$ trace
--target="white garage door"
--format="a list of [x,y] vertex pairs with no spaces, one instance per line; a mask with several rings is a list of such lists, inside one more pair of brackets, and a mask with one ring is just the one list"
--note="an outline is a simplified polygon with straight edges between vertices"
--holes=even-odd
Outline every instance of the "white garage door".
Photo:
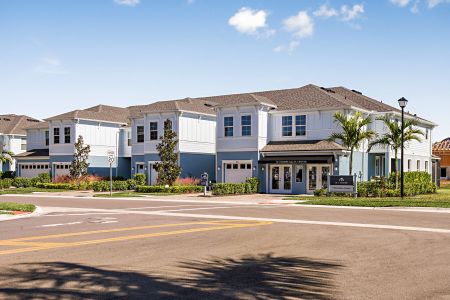
[[252,177],[252,166],[250,162],[237,162],[235,163],[225,163],[224,166],[224,178],[225,178],[224,182],[229,183],[241,183],[246,181],[246,179]]
[[70,175],[70,164],[61,164],[59,163],[55,164],[54,162],[54,177],[56,178],[59,176],[63,176]]
[[34,164],[20,164],[19,166],[20,172],[19,176],[21,177],[32,178],[36,177],[40,174],[49,172],[49,169],[48,164],[42,164],[36,163]]

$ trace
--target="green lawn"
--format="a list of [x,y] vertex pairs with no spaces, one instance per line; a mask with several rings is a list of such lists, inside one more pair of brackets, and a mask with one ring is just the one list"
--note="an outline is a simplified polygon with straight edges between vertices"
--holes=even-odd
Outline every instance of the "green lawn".
[[403,199],[395,197],[385,198],[368,198],[360,197],[362,198],[342,197],[320,197],[296,196],[288,197],[289,200],[303,200],[297,204],[325,205],[346,206],[378,207],[435,207],[450,208],[450,185],[440,188],[436,194],[418,195],[420,196],[408,197]]
[[29,188],[20,188],[10,189],[0,190],[0,195],[9,194],[29,194],[35,192],[64,192],[69,190],[59,189],[47,189],[31,187],[27,187]]
[[143,197],[147,195],[158,196],[163,196],[176,195],[173,193],[148,193],[128,192],[113,192],[111,196],[110,196],[109,192],[108,194],[95,194],[94,197],[107,198],[118,198],[137,197]]
[[36,206],[32,204],[23,204],[8,202],[0,202],[0,210],[5,211],[15,211],[32,212],[35,210]]

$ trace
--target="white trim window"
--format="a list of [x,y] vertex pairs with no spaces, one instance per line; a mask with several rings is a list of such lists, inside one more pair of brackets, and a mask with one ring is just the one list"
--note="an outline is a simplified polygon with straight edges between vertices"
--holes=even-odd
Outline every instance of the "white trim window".
[[69,144],[71,141],[71,128],[69,127],[64,127],[64,143]]
[[420,160],[417,160],[417,171],[420,171]]
[[227,137],[233,137],[234,133],[234,118],[231,116],[228,116],[224,117],[224,136]]
[[22,138],[21,141],[21,150],[23,151],[27,150],[27,142],[26,138]]
[[150,140],[157,140],[158,138],[158,122],[151,122],[149,123],[150,133]]
[[136,127],[137,137],[137,143],[143,143],[144,141],[144,126],[138,126]]
[[298,115],[296,116],[295,117],[295,126],[296,136],[305,136],[306,134],[306,115]]
[[292,136],[292,116],[282,116],[282,136],[285,137]]
[[59,144],[60,142],[60,128],[54,128],[53,131],[53,136],[54,144]]
[[408,159],[407,165],[407,169],[409,173],[411,171],[411,167],[412,163],[411,159]]
[[49,146],[49,132],[47,129],[45,132],[45,145],[48,146]]
[[242,115],[241,118],[241,135],[244,136],[251,136],[251,115]]
[[425,171],[428,172],[428,161],[425,161]]
[[132,145],[131,132],[132,131],[128,131],[127,134],[127,145],[130,146]]

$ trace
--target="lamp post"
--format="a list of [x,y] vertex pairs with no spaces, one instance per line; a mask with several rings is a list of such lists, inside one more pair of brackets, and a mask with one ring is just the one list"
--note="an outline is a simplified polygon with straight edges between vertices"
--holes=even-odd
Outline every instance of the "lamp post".
[[399,105],[401,108],[401,197],[403,200],[404,194],[404,108],[406,107],[408,100],[403,97],[402,98],[398,100]]

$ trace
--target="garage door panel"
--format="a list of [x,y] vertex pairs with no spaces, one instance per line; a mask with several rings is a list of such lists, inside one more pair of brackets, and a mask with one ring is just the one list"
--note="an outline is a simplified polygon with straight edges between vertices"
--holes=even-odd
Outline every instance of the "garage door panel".
[[42,164],[22,164],[19,166],[20,170],[20,177],[31,178],[37,177],[39,174],[48,173],[49,173],[48,165]]
[[240,162],[236,163],[226,163],[224,168],[225,182],[230,183],[241,183],[246,181],[246,179],[252,177],[252,172],[251,163],[247,163]]

